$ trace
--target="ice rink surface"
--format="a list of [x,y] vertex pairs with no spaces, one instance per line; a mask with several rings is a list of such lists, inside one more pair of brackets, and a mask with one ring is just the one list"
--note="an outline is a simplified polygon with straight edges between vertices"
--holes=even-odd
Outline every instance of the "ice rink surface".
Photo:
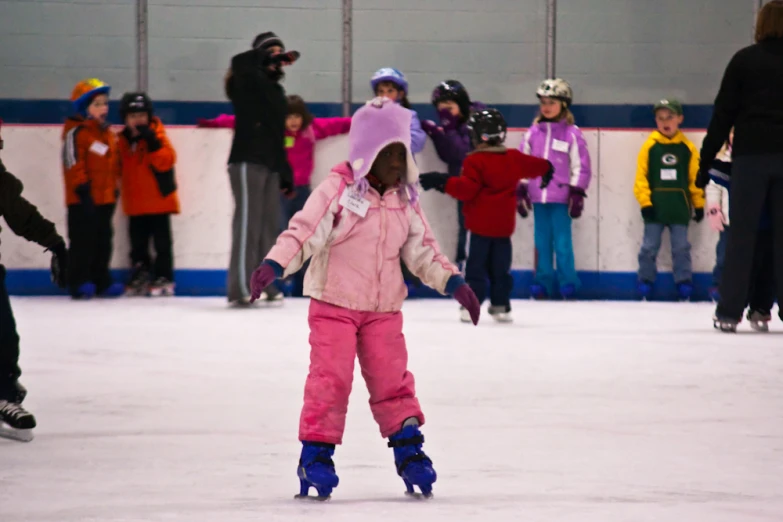
[[297,502],[298,418],[308,361],[307,300],[291,300],[281,309],[229,310],[222,299],[190,298],[74,302],[61,298],[13,298],[22,343],[23,382],[31,391],[25,404],[37,417],[36,439],[29,444],[0,440],[0,521],[27,522],[371,521],[706,522],[783,520],[783,326],[775,316],[770,334],[753,334],[745,321],[736,335],[719,334],[711,328],[712,304],[604,302],[514,302],[515,325],[497,325],[484,314],[479,328],[458,323],[456,304],[447,300],[407,301],[404,308],[410,363],[426,418],[425,447],[439,475],[431,502],[406,499],[385,441],[381,439],[367,405],[368,395],[357,369],[344,443],[334,455],[341,482],[329,503]]

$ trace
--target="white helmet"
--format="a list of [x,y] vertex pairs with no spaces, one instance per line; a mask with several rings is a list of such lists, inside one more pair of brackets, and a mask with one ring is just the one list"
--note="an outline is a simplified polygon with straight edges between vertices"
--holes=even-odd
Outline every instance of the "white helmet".
[[553,79],[547,79],[542,82],[537,89],[536,94],[538,98],[545,97],[561,100],[568,106],[572,103],[573,93],[571,86],[565,80],[558,78]]

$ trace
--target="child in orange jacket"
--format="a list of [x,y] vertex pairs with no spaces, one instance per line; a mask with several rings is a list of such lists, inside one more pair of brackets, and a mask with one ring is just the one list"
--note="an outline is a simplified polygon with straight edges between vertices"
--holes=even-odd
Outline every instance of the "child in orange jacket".
[[[121,101],[120,114],[126,126],[119,136],[119,146],[122,165],[122,198],[124,211],[129,217],[131,248],[132,274],[127,289],[128,295],[172,296],[174,292],[173,259],[171,225],[170,215],[180,213],[180,208],[174,171],[176,153],[166,135],[164,127],[160,119],[154,116],[150,98],[143,92],[125,93]],[[150,238],[154,245],[156,256],[153,264],[149,250]]]
[[98,295],[105,297],[117,297],[124,293],[124,285],[113,282],[109,270],[112,251],[113,228],[112,220],[116,205],[119,170],[116,136],[107,121],[110,86],[96,78],[82,80],[74,88],[71,98],[75,114],[66,120],[62,135],[63,143],[62,157],[68,225],[70,269],[68,285],[72,298],[88,299]]

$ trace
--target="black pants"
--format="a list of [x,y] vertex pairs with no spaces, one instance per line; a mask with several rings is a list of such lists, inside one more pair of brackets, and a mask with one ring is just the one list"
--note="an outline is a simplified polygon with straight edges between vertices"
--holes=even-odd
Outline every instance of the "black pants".
[[[131,244],[131,259],[133,267],[141,267],[145,270],[153,272],[153,279],[164,278],[173,282],[173,258],[170,214],[155,214],[153,215],[131,216],[129,220],[129,232]],[[156,253],[153,265],[149,247],[151,239]]]
[[487,279],[489,283],[489,295],[491,306],[504,306],[510,312],[510,299],[513,283],[510,272],[512,257],[512,247],[510,238],[493,238],[470,233],[468,237],[468,254],[466,263],[465,276],[466,281],[478,298],[479,302],[483,302],[487,296]]
[[[740,156],[733,159],[733,170],[730,193],[730,217],[731,225],[727,240],[725,264],[720,286],[720,300],[716,313],[721,318],[739,320],[747,303],[752,278],[753,264],[762,210],[766,207],[770,213],[773,255],[775,260],[774,273],[778,303],[783,303],[783,229],[783,154],[768,155]],[[778,312],[783,319],[783,309]]]
[[11,399],[15,393],[15,383],[21,373],[18,363],[19,355],[19,337],[16,329],[16,325],[5,283],[6,270],[4,266],[0,264],[0,399],[5,400]]
[[749,292],[749,301],[748,305],[751,311],[758,311],[766,314],[770,312],[775,302],[775,283],[773,245],[772,230],[759,230],[754,256],[751,286]]
[[92,212],[85,212],[83,205],[72,205],[68,207],[69,265],[69,288],[73,295],[83,283],[91,282],[95,284],[98,293],[102,293],[112,282],[109,270],[113,245],[113,229],[112,220],[116,204],[96,205]]
[[467,253],[467,229],[466,231],[463,210],[463,202],[459,201],[457,203],[458,225],[458,230],[457,249],[455,262],[458,264],[465,261]]

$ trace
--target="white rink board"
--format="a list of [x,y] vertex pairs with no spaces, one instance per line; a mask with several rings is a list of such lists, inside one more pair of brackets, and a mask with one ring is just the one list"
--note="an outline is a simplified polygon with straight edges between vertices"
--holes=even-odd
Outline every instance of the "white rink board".
[[[584,129],[594,172],[583,217],[574,222],[573,233],[577,269],[588,271],[631,272],[637,269],[636,259],[642,236],[642,220],[632,191],[637,154],[649,131]],[[230,226],[234,204],[229,185],[226,166],[232,130],[172,126],[167,130],[179,156],[176,170],[183,213],[173,219],[175,265],[179,269],[224,269],[228,266],[230,251]],[[65,233],[65,213],[61,167],[60,127],[5,125],[2,130],[5,143],[2,158],[8,169],[25,183],[25,196],[32,202]],[[456,249],[456,202],[447,196],[431,191],[423,194],[422,202],[435,234],[448,256],[453,257]],[[49,259],[35,246],[5,231],[2,236],[3,263],[10,269],[48,267]],[[711,231],[706,222],[690,227],[694,272],[712,271],[717,234]],[[313,183],[321,181],[333,166],[347,157],[347,137],[339,136],[318,143]],[[533,219],[519,220],[514,237],[514,269],[531,269],[533,265]],[[119,210],[115,220],[115,245],[112,267],[121,268],[128,266],[129,243],[125,219]],[[429,140],[426,149],[416,157],[421,171],[446,170],[437,156]],[[666,240],[659,259],[661,271],[671,270],[669,247]],[[516,147],[521,142],[523,130],[512,130],[506,144]],[[704,135],[703,130],[687,133],[698,148]]]

